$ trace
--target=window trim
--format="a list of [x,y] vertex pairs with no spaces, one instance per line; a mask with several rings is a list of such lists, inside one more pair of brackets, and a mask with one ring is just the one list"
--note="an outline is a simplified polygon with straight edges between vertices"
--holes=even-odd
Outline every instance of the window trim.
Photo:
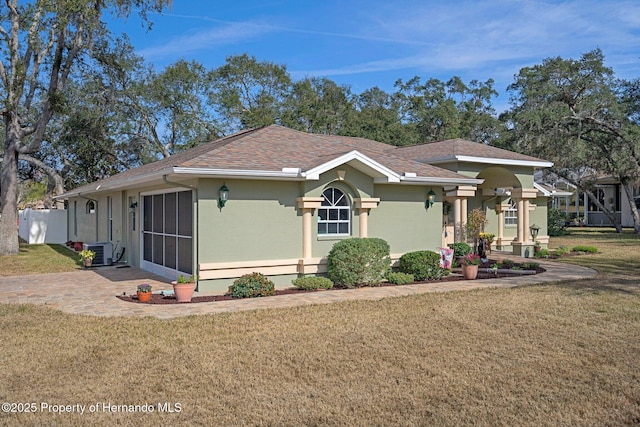
[[[352,203],[347,192],[339,188],[331,186],[325,189],[322,193],[323,200],[321,203],[321,207],[317,209],[317,225],[316,230],[318,238],[322,240],[330,238],[338,238],[347,236],[351,236],[352,230]],[[340,224],[347,224],[347,232],[340,232]],[[327,224],[326,232],[320,233],[320,224]],[[330,219],[331,211],[337,211],[337,219]],[[336,224],[336,232],[331,232],[329,229],[330,224]],[[341,212],[347,212],[347,219],[341,219]],[[325,219],[321,219],[321,211],[326,211]],[[335,191],[343,195],[336,200]],[[325,194],[331,190],[331,200]],[[338,204],[343,202],[347,202],[344,205]]]

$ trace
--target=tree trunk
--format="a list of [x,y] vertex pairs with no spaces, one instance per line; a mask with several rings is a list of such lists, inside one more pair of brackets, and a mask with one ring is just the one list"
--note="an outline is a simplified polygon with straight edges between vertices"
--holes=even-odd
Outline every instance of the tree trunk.
[[16,149],[17,138],[8,131],[7,132],[4,148],[3,162],[0,168],[0,203],[1,207],[0,220],[0,255],[14,255],[19,253],[18,227],[17,223],[18,217],[17,207],[18,197],[18,185],[17,181],[18,173],[18,153]]
[[[600,209],[602,213],[604,213],[611,222],[615,228],[617,233],[622,233],[623,231],[621,223],[618,219],[615,213],[605,207],[591,191],[584,190],[587,195],[592,202]],[[585,206],[585,213],[587,210],[587,206]]]
[[624,190],[628,200],[631,210],[632,215],[634,222],[634,234],[640,234],[640,215],[637,208],[633,195],[633,190],[631,184],[625,182],[622,186]]

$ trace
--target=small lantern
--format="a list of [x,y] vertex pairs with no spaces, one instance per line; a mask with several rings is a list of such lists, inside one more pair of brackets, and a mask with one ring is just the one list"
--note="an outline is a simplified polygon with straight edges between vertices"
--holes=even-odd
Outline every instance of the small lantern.
[[218,200],[220,208],[224,207],[228,199],[229,193],[229,188],[224,184],[220,187],[219,192],[219,200]]
[[534,240],[535,241],[537,237],[540,230],[540,227],[535,224],[534,224],[530,226],[530,230],[532,238],[532,240]]
[[436,193],[432,190],[434,189],[430,189],[430,190],[427,194],[427,199],[425,202],[425,208],[428,209],[434,204],[436,196]]

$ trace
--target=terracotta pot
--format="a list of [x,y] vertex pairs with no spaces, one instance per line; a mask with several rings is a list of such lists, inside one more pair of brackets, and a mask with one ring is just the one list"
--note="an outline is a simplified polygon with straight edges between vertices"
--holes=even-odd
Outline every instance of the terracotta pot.
[[84,259],[83,260],[84,266],[87,268],[92,266],[92,259],[86,258]]
[[192,298],[195,287],[195,283],[183,283],[179,284],[176,282],[172,282],[175,297],[178,302],[190,302]]
[[145,303],[150,301],[152,293],[150,292],[142,292],[138,291],[137,294],[138,300],[141,302]]
[[462,265],[462,273],[465,279],[472,280],[476,279],[478,274],[478,265]]

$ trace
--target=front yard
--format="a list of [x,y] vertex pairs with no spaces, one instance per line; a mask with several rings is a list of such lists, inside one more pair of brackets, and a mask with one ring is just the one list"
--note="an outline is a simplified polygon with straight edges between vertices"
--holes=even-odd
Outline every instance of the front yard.
[[[40,306],[0,305],[0,325],[3,335],[0,357],[0,396],[2,402],[37,403],[36,413],[0,413],[0,424],[112,425],[116,424],[289,425],[638,425],[640,414],[640,241],[635,235],[618,235],[578,228],[569,236],[552,240],[551,246],[587,244],[598,247],[600,253],[563,259],[601,270],[595,279],[517,288],[428,294],[388,299],[184,318],[165,321],[152,318],[98,318],[68,315]],[[85,413],[52,413],[51,405],[85,405]]]

